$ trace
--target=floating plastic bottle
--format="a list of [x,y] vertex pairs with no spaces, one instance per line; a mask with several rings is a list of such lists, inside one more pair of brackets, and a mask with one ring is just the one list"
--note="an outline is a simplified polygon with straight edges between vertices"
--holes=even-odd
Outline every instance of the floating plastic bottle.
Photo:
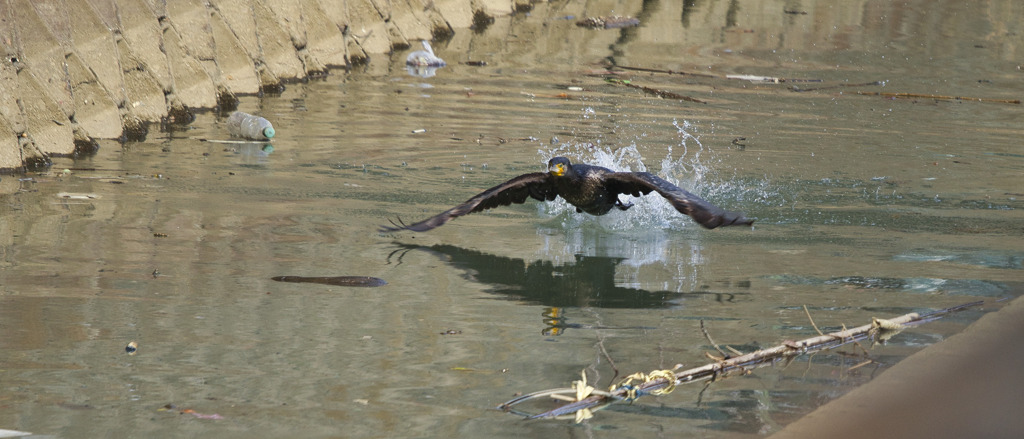
[[228,129],[231,135],[256,140],[267,140],[274,137],[275,131],[271,123],[265,118],[238,111],[234,111],[229,117],[227,121]]

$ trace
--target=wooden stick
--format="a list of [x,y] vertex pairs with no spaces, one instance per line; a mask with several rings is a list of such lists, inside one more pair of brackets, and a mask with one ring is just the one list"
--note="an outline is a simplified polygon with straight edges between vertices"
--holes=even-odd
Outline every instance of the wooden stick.
[[954,100],[973,101],[993,103],[1021,104],[1021,100],[999,99],[956,96],[952,96],[912,93],[874,92],[858,91],[857,95],[878,96],[894,98],[917,98],[943,100]]
[[719,79],[731,79],[744,80],[753,82],[772,83],[800,82],[801,83],[818,83],[823,81],[819,79],[810,79],[782,78],[770,76],[729,74],[725,75],[719,75],[704,73],[699,73],[650,68],[630,66],[614,65],[608,66],[609,70],[615,68],[626,70],[673,75],[681,75]]
[[[682,75],[720,79],[732,79],[763,83],[823,83],[822,79],[811,79],[783,78],[770,76],[752,75],[740,75],[736,74],[722,75],[676,71],[668,69],[660,69],[630,66],[612,65],[608,69],[616,68],[625,70],[674,75]],[[877,96],[895,98],[911,98],[987,102],[987,103],[1022,104],[1020,99],[1005,99],[970,97],[897,92],[880,92],[856,91],[858,95]],[[882,85],[882,80],[859,84],[842,84],[831,86],[808,88],[791,87],[791,91],[802,92],[822,90],[839,87],[871,86]],[[650,93],[665,97],[676,97],[662,95],[662,93],[670,93],[639,86],[634,86]],[[632,86],[628,82],[623,85]],[[704,103],[703,101],[693,101]]]
[[716,350],[721,354],[721,358],[724,359],[729,357],[729,355],[725,353],[711,337],[704,324],[703,318],[700,321],[700,328],[703,334],[707,340],[712,346]]
[[[635,386],[620,386],[608,392],[598,392],[579,400],[529,418],[547,418],[561,416],[585,409],[596,410],[620,401],[631,401],[640,396],[681,384],[706,380],[714,380],[737,372],[744,373],[752,369],[774,364],[778,361],[826,349],[831,349],[863,339],[881,339],[886,331],[894,331],[910,326],[937,319],[954,312],[981,305],[983,301],[977,301],[924,314],[910,313],[892,319],[881,321],[874,319],[872,323],[857,327],[814,337],[795,342],[790,341],[774,347],[757,351],[679,372],[674,371],[675,381],[660,376]],[[537,396],[548,396],[576,391],[572,389],[553,389],[546,391],[536,392],[525,397],[516,398],[501,405],[498,409],[523,414],[514,410],[513,406]]]
[[611,78],[607,78],[606,81],[610,83],[618,84],[642,90],[644,92],[668,99],[677,99],[692,102],[706,104],[707,102],[702,100],[672,92],[634,84],[630,81],[622,80]]
[[808,309],[806,305],[804,305],[803,308],[808,319],[817,333],[820,335],[824,335],[822,331],[818,328],[810,314]]

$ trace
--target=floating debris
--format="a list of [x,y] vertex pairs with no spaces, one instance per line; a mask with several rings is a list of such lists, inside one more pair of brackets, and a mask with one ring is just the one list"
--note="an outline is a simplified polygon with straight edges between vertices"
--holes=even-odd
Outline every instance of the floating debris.
[[666,99],[676,99],[696,103],[707,104],[707,102],[699,99],[664,90],[654,88],[635,84],[628,80],[623,80],[612,78],[607,78],[606,82],[625,86],[641,90],[645,92]]
[[425,78],[434,76],[438,68],[443,67],[447,65],[445,61],[437,57],[428,41],[422,39],[423,50],[410,53],[406,60],[407,70],[410,75],[423,77]]
[[226,123],[229,133],[233,136],[256,140],[268,140],[274,137],[276,133],[272,125],[267,119],[239,111],[234,111],[228,118]]
[[1021,105],[1022,101],[1018,99],[1001,99],[961,96],[953,96],[929,94],[894,92],[889,93],[883,92],[877,92],[857,91],[857,95],[878,96],[887,98],[922,99],[928,99],[954,101],[972,101],[992,103],[1015,104]]
[[175,404],[169,403],[156,410],[159,411],[178,411],[179,414],[188,414],[200,419],[222,420],[226,418],[221,415],[214,413],[210,414],[200,413],[192,409],[179,409]]
[[91,193],[76,193],[60,192],[55,195],[60,198],[76,200],[97,199],[101,197],[97,194]]
[[[644,395],[667,395],[678,385],[701,381],[715,381],[735,375],[749,374],[753,369],[773,365],[781,361],[790,361],[797,356],[835,348],[851,343],[859,344],[860,339],[882,343],[906,327],[925,323],[958,311],[981,305],[980,301],[943,309],[924,314],[910,313],[891,319],[872,318],[872,323],[855,328],[824,334],[799,341],[785,341],[777,346],[748,353],[725,354],[710,337],[701,323],[705,338],[723,357],[705,354],[715,362],[683,371],[681,363],[672,369],[632,374],[606,391],[598,390],[587,384],[587,377],[584,370],[581,380],[573,382],[570,388],[551,389],[523,395],[503,403],[498,409],[532,419],[546,418],[561,419],[573,419],[577,423],[592,417],[594,412],[620,402],[632,402]],[[553,399],[567,402],[567,404],[536,414],[521,411],[515,406],[535,399]],[[812,319],[811,324],[817,329]]]
[[637,19],[632,17],[614,16],[610,16],[608,17],[590,17],[577,21],[577,26],[589,28],[599,28],[608,29],[632,27],[638,26],[641,22]]
[[126,345],[125,350],[128,355],[135,355],[137,352],[138,346],[137,342],[133,341],[131,341]]
[[279,282],[302,283],[314,283],[339,286],[362,287],[376,287],[385,285],[388,283],[382,279],[368,276],[347,276],[325,277],[284,276],[277,276],[270,279]]

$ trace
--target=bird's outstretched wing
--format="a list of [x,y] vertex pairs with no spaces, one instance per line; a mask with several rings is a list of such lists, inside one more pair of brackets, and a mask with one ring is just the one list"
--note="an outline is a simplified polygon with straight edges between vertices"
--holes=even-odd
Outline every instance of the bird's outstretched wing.
[[741,213],[727,211],[693,194],[686,191],[667,181],[647,172],[618,172],[606,175],[606,186],[611,193],[635,196],[645,195],[653,191],[658,193],[670,202],[677,211],[690,216],[703,227],[710,229],[722,226],[751,225],[754,221],[744,217]]
[[379,230],[383,232],[406,230],[421,232],[428,231],[440,226],[457,217],[501,206],[524,203],[529,196],[540,201],[551,201],[557,197],[557,189],[551,181],[548,173],[531,173],[516,177],[487,190],[471,198],[465,202],[435,216],[419,222],[406,225],[400,221],[396,222],[392,221],[392,227],[382,226]]

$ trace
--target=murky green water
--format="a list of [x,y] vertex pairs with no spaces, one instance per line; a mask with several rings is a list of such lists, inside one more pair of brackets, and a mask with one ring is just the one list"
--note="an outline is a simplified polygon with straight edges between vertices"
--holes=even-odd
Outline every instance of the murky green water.
[[[958,332],[998,302],[914,329],[869,352],[878,364],[850,369],[865,359],[853,348],[715,383],[706,389],[696,385],[601,412],[582,426],[560,421],[525,421],[492,408],[519,393],[566,386],[585,368],[605,388],[617,368],[622,374],[707,362],[701,319],[718,342],[748,351],[815,334],[801,307],[806,304],[823,330],[860,325],[877,318],[1021,295],[1024,265],[1024,160],[1020,104],[920,97],[897,98],[860,93],[903,93],[1013,100],[1022,97],[1020,7],[1009,1],[979,4],[820,2],[791,15],[777,2],[648,2],[541,4],[531,13],[499,20],[481,33],[465,31],[433,48],[450,64],[428,79],[406,74],[403,54],[319,81],[291,85],[282,95],[243,99],[241,109],[272,119],[279,135],[270,146],[203,142],[227,137],[222,118],[205,113],[191,126],[122,146],[106,142],[94,158],[57,160],[48,174],[0,177],[0,377],[0,427],[54,437],[652,437],[690,435],[721,437],[768,434],[879,373],[909,354]],[[516,174],[538,171],[556,153],[625,170],[646,168],[730,209],[758,219],[755,228],[703,230],[658,199],[642,199],[633,210],[597,219],[576,214],[562,204],[516,206],[465,217],[425,234],[376,232],[391,217],[413,220],[432,215]],[[613,13],[639,16],[641,28],[601,31],[582,29],[562,17]],[[274,281],[275,276],[374,276],[388,283],[377,289]],[[710,75],[632,72],[608,77],[604,61],[623,65]],[[660,98],[605,77],[704,101]],[[739,74],[789,78],[771,85],[724,77]],[[133,340],[139,349],[130,357],[123,348]]]

